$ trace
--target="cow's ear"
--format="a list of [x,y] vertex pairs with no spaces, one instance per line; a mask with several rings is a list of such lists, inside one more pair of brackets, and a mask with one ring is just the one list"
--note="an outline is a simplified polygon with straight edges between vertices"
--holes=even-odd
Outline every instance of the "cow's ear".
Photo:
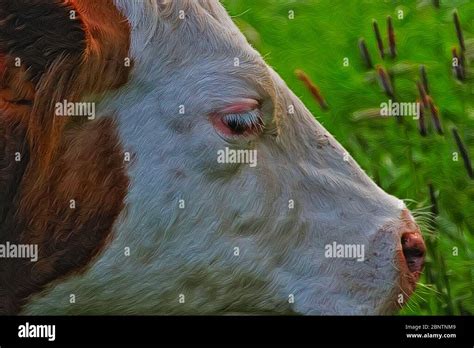
[[85,49],[86,40],[83,25],[78,17],[73,17],[74,9],[71,5],[61,1],[30,1],[20,0],[16,1],[6,0],[0,0],[0,52],[8,57],[5,62],[9,70],[28,70],[27,79],[35,85],[59,56],[79,57]]
[[[61,59],[78,70],[85,66],[93,70],[85,72],[102,84],[99,88],[113,88],[115,84],[125,77],[129,69],[125,60],[128,54],[130,29],[127,20],[119,11],[111,0],[92,1],[85,0],[0,0],[0,73],[9,70],[11,75],[20,70],[27,71],[27,81],[36,85],[54,63]],[[95,74],[100,69],[106,69],[107,76],[102,76],[99,80]]]
[[130,41],[130,29],[127,21],[115,6],[112,0],[89,1],[84,0],[0,0],[0,109],[3,113],[2,117],[14,117],[22,122],[27,130],[27,135],[33,160],[39,153],[44,163],[51,159],[54,151],[55,139],[59,139],[66,123],[75,119],[54,116],[54,106],[65,100],[73,102],[78,101],[85,96],[96,95],[118,87],[126,82],[130,68],[128,56]]

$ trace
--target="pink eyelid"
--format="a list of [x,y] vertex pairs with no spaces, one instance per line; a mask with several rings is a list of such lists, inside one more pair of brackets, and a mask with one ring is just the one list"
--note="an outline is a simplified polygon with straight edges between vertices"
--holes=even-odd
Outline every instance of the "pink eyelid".
[[218,112],[219,114],[223,114],[242,113],[247,112],[253,110],[259,106],[259,102],[256,100],[248,98],[240,98],[238,99],[237,99],[231,104],[222,109],[219,109]]

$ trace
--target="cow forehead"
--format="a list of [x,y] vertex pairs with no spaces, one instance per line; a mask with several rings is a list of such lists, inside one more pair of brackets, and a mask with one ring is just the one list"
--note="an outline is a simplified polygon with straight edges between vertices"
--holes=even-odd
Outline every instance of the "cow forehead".
[[138,56],[146,54],[144,48],[151,49],[159,45],[160,50],[157,54],[166,54],[172,51],[176,54],[181,54],[185,57],[196,57],[200,51],[204,53],[217,53],[224,52],[228,54],[241,55],[254,58],[260,56],[247,42],[244,36],[236,26],[222,5],[217,1],[204,1],[188,0],[164,1],[150,0],[146,1],[114,0],[116,6],[127,19],[131,26],[132,32],[132,55]]
[[225,23],[229,20],[227,13],[217,0],[114,0],[116,5],[128,18],[131,22],[136,23],[143,21],[147,18],[151,20],[159,18],[162,21],[167,21],[169,24],[178,23],[182,21],[191,19],[188,15],[192,13],[198,14],[204,20],[208,15],[220,22]]

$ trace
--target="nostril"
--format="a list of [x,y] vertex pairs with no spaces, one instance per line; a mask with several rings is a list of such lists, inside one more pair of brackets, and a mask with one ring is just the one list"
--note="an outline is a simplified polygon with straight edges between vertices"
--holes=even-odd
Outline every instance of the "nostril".
[[401,239],[401,243],[403,251],[404,256],[406,260],[408,267],[411,272],[421,272],[423,268],[424,264],[424,258],[426,250],[421,234],[417,232],[407,232],[402,235]]

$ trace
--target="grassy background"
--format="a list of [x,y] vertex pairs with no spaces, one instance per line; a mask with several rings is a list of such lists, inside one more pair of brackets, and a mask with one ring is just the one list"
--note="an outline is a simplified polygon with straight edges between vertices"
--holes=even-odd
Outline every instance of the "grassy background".
[[[465,38],[468,45],[467,54],[473,56],[474,48],[474,0],[441,0],[440,9],[435,8],[431,1],[331,0],[222,0],[224,5],[252,44],[279,73],[325,127],[332,133],[384,190],[407,201],[410,208],[415,211],[429,247],[425,270],[417,291],[400,313],[425,315],[444,314],[474,314],[474,180],[469,179],[460,155],[458,161],[453,161],[453,152],[459,152],[451,132],[453,125],[457,128],[472,158],[474,147],[474,81],[469,79],[462,83],[453,78],[451,49],[458,44],[452,17],[454,8],[458,9]],[[431,94],[440,111],[444,135],[436,134],[427,114],[428,134],[425,138],[419,134],[417,121],[405,116],[400,124],[394,117],[356,119],[353,112],[378,107],[388,99],[374,78],[374,72],[366,69],[358,52],[358,40],[361,36],[365,38],[374,63],[387,68],[402,67],[402,72],[394,75],[394,88],[398,101],[413,102],[417,99],[416,83],[420,63],[426,66]],[[386,45],[386,15],[392,15],[397,39],[398,58],[382,60],[377,51],[375,38],[372,29],[372,18],[377,20]],[[303,69],[318,86],[329,104],[330,110],[323,113],[307,89],[294,75],[294,69]],[[434,215],[428,187],[430,181],[433,186],[439,213]],[[349,58],[349,66],[343,66],[344,57]],[[289,11],[294,11],[294,19],[288,19]],[[470,61],[470,73],[474,73],[474,65]],[[403,19],[398,18],[399,10],[403,10]]]

